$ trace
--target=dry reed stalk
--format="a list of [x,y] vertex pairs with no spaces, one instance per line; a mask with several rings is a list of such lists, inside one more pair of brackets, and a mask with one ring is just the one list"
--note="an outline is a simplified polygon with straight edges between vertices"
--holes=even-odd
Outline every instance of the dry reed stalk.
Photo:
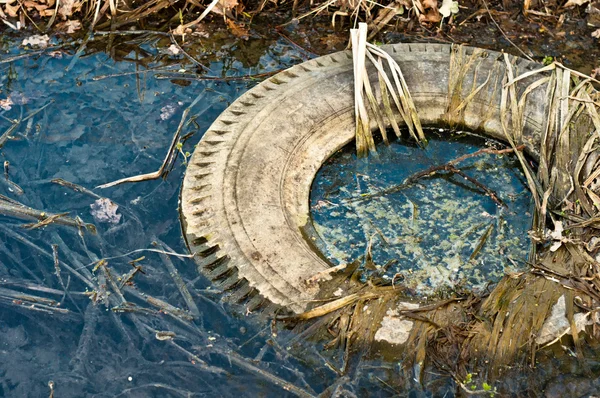
[[[499,109],[502,132],[517,155],[535,202],[533,235],[541,243],[540,250],[535,250],[538,243],[533,242],[529,261],[531,268],[523,272],[505,276],[483,301],[469,299],[451,306],[447,303],[424,311],[416,318],[406,348],[407,366],[416,371],[417,380],[428,357],[460,377],[464,376],[467,367],[485,360],[490,381],[501,374],[506,367],[524,359],[535,365],[536,351],[541,348],[536,341],[546,324],[559,297],[564,297],[566,302],[565,316],[570,326],[554,339],[571,333],[579,360],[583,358],[583,340],[577,336],[581,327],[575,320],[578,311],[600,307],[600,263],[595,257],[600,251],[596,230],[600,228],[600,115],[597,93],[592,86],[592,79],[557,63],[519,74],[515,62],[505,55],[503,81],[499,104],[492,104]],[[363,94],[368,85],[364,83],[364,63],[355,57],[365,54],[377,69],[381,98],[385,115],[396,132],[393,115],[398,112],[408,126],[412,120],[411,107],[405,104],[396,89],[404,89],[400,75],[390,78],[384,67],[382,51],[367,44],[367,51],[359,52],[355,45],[359,37],[356,33],[352,42],[355,61],[356,96]],[[478,103],[484,95],[496,92],[498,81],[490,73],[482,83],[477,83],[476,70],[470,92],[462,93],[467,69],[477,67],[476,55],[466,57],[460,48],[454,55],[449,85],[448,119],[459,123],[463,110],[478,96]],[[383,300],[390,306],[400,297],[401,291],[385,292],[374,286],[359,285],[346,291],[346,296],[303,314],[304,319],[325,316],[357,307],[362,298],[371,300],[370,306]],[[539,166],[536,174],[522,152],[527,124],[527,107],[532,94],[544,89],[546,101],[546,120],[541,129]],[[363,135],[369,125],[364,118],[366,111],[365,100],[354,98],[363,110],[357,108],[357,132]],[[351,320],[350,331],[358,331],[368,323],[379,323],[379,316]],[[551,234],[546,227],[547,222],[557,226],[559,221],[571,230],[570,235]],[[368,96],[368,103],[373,104],[372,97]],[[482,114],[491,110],[482,108]],[[392,101],[397,110],[392,111]],[[358,316],[354,310],[351,317]]]
[[366,53],[366,46],[367,28],[365,24],[359,24],[359,29],[351,29],[351,37],[354,66],[354,89],[355,111],[356,128],[355,132],[357,153],[359,157],[367,156],[368,151],[376,152],[373,137],[370,130],[369,121],[369,116],[366,107],[363,95],[365,84],[365,79],[368,79],[365,63]]
[[[354,65],[354,82],[356,133],[356,140],[357,154],[364,157],[369,151],[376,152],[373,135],[370,126],[370,115],[373,115],[385,143],[388,144],[388,139],[386,129],[388,124],[392,126],[396,135],[400,137],[400,130],[389,97],[391,96],[394,105],[415,141],[420,144],[425,144],[426,140],[417,111],[400,67],[393,58],[382,49],[367,42],[367,23],[360,23],[358,29],[351,29],[351,37]],[[368,58],[377,71],[379,92],[379,100],[373,90],[366,67],[366,58]],[[387,70],[383,65],[386,60]],[[370,113],[367,109],[367,102],[369,106]],[[387,117],[388,123],[384,122]]]

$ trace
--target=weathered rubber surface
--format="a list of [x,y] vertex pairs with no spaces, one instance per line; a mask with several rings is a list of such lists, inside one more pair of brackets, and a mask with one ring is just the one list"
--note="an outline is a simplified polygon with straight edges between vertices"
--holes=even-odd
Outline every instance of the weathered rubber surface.
[[[329,267],[304,240],[299,228],[309,220],[309,196],[311,184],[317,171],[326,159],[353,139],[354,129],[352,60],[350,51],[345,51],[318,58],[293,67],[263,82],[243,95],[221,114],[202,138],[191,159],[183,184],[181,199],[181,214],[185,236],[191,251],[195,253],[199,269],[226,289],[232,289],[233,300],[246,302],[250,310],[264,303],[263,299],[296,312],[304,310],[307,304],[318,292],[318,287],[308,285],[305,280]],[[444,116],[447,110],[451,46],[438,44],[398,44],[384,47],[398,62],[404,74],[423,125],[443,125],[448,123]],[[458,123],[500,139],[504,138],[499,117],[500,95],[505,68],[504,55],[496,52],[465,48],[467,56],[477,50],[477,68],[471,68],[464,78],[463,90],[464,96],[491,76],[491,82],[466,108]],[[526,110],[523,142],[534,157],[539,144],[544,112],[544,98],[531,93]],[[539,68],[537,64],[510,56],[516,74]],[[519,86],[521,91],[528,83],[524,80]]]

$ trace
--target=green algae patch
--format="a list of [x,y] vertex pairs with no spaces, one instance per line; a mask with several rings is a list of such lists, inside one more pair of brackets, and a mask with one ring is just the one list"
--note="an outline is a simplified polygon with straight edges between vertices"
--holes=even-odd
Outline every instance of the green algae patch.
[[349,147],[340,151],[322,167],[313,183],[311,210],[313,225],[318,235],[317,246],[325,256],[337,264],[351,262],[360,257],[374,264],[364,273],[380,272],[385,280],[400,282],[414,294],[422,296],[433,294],[436,289],[450,289],[459,285],[480,290],[490,283],[499,281],[505,273],[521,270],[517,261],[527,257],[530,242],[529,232],[533,208],[531,196],[515,155],[486,153],[466,159],[456,167],[496,193],[504,205],[497,204],[485,191],[452,171],[433,172],[410,183],[405,182],[414,175],[462,156],[471,154],[482,148],[504,148],[501,143],[464,132],[430,129],[426,131],[429,145],[425,148],[416,147],[412,141],[396,140],[388,147],[379,149],[379,156],[358,160]]

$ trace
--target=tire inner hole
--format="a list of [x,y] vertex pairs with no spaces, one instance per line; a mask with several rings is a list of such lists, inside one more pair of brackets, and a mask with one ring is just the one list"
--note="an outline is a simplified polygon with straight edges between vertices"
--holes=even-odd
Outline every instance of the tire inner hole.
[[[507,148],[505,144],[467,132],[436,129],[426,129],[428,144],[426,148],[419,148],[405,131],[402,138],[395,140],[388,146],[378,142],[377,155],[357,160],[353,142],[329,158],[318,172],[312,185],[310,200],[314,244],[333,265],[349,263],[361,257],[362,279],[375,277],[404,287],[410,293],[421,296],[461,289],[480,290],[490,283],[496,282],[507,272],[519,271],[527,257],[531,242],[528,235],[533,207],[532,198],[515,153],[479,153],[453,165],[458,171],[438,168],[458,158],[485,148],[500,150]],[[388,131],[388,137],[394,137],[393,131]]]

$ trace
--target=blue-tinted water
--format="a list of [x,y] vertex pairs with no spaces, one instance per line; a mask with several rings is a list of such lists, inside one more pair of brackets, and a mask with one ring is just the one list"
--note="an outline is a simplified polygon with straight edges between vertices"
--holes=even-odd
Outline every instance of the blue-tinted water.
[[[33,230],[23,228],[24,221],[0,215],[0,397],[47,397],[53,388],[56,397],[186,397],[191,396],[222,397],[291,396],[303,392],[315,396],[325,391],[343,396],[394,396],[412,390],[413,396],[428,396],[423,389],[451,398],[455,387],[448,376],[439,381],[438,372],[426,373],[423,387],[402,383],[400,362],[356,360],[351,373],[341,378],[335,369],[340,367],[343,352],[323,349],[324,341],[306,341],[304,336],[280,328],[274,330],[269,320],[220,301],[222,294],[197,272],[192,259],[139,250],[144,248],[186,254],[178,217],[178,194],[185,168],[181,155],[167,179],[123,185],[104,190],[93,188],[119,178],[158,170],[184,109],[199,95],[204,96],[189,114],[196,117],[182,133],[195,133],[180,150],[192,153],[194,144],[223,109],[255,83],[248,80],[161,80],[160,73],[184,78],[196,69],[182,56],[168,53],[169,40],[115,40],[109,54],[103,52],[108,42],[89,42],[98,52],[85,54],[73,63],[76,47],[69,46],[42,52],[18,47],[22,37],[4,35],[0,39],[0,137],[9,130],[10,137],[0,149],[0,162],[8,161],[8,181],[0,174],[0,193],[38,210],[55,213],[67,212],[97,226],[97,235],[85,232],[82,239],[76,228],[55,225]],[[209,65],[212,76],[258,74],[289,66],[305,59],[307,55],[283,41],[236,43],[228,36],[226,45],[203,44],[219,57]],[[539,385],[570,364],[567,350],[542,369]],[[107,276],[122,285],[134,268],[142,266],[120,298]],[[93,196],[51,182],[58,177],[92,190]],[[176,283],[173,267],[186,285],[194,305],[187,303]],[[378,181],[364,179],[369,167],[360,164],[360,187],[381,186]],[[563,371],[577,383],[579,370]],[[498,210],[493,204],[483,203],[489,215]],[[394,157],[380,150],[381,160],[389,161]],[[521,391],[524,384],[517,379],[513,391]],[[351,257],[365,252],[362,248],[349,252]],[[167,71],[143,73],[149,67]],[[107,258],[106,264],[96,267],[100,258]],[[31,54],[18,59],[11,58],[22,53]],[[52,253],[57,252],[58,272]],[[289,392],[292,385],[300,390]]]
[[481,187],[459,175],[443,170],[424,176],[389,194],[377,195],[393,187],[401,185],[411,176],[487,147],[504,148],[499,143],[463,133],[429,130],[429,144],[424,150],[408,140],[396,140],[388,147],[380,144],[378,156],[357,160],[353,149],[349,146],[335,155],[321,168],[314,182],[311,197],[313,224],[321,239],[316,241],[319,247],[334,262],[350,262],[359,257],[370,255],[376,266],[389,266],[384,277],[398,282],[419,294],[430,294],[438,288],[453,288],[458,285],[481,289],[490,282],[497,282],[507,271],[515,271],[527,258],[530,242],[527,232],[531,225],[531,195],[514,154],[505,155],[481,154],[461,161],[456,167],[495,193],[504,206],[491,198]]
[[[182,56],[164,56],[167,44],[151,41],[131,52],[130,47],[116,45],[112,52],[129,51],[119,63],[103,52],[82,55],[69,72],[65,70],[73,59],[74,48],[55,50],[9,62],[8,58],[27,51],[18,46],[22,39],[5,37],[0,72],[0,134],[46,105],[40,112],[18,124],[0,151],[1,162],[9,161],[8,178],[23,189],[22,195],[1,176],[0,193],[31,207],[53,213],[67,212],[97,226],[97,235],[86,232],[81,239],[76,228],[53,225],[33,230],[23,229],[21,220],[0,215],[0,397],[50,396],[50,380],[58,397],[104,396],[155,397],[206,396],[287,396],[288,392],[254,371],[237,366],[234,357],[310,392],[321,391],[336,378],[327,367],[302,362],[294,357],[294,347],[288,350],[285,330],[279,333],[279,340],[271,339],[270,322],[260,317],[244,315],[243,310],[220,303],[221,294],[199,275],[192,260],[145,251],[122,256],[131,251],[147,248],[186,253],[178,216],[178,195],[185,167],[181,155],[167,179],[122,185],[102,191],[93,187],[124,177],[154,171],[160,167],[184,109],[199,95],[203,97],[190,113],[196,122],[186,125],[183,134],[194,133],[181,150],[189,153],[213,120],[238,96],[255,84],[251,81],[188,81],[184,84],[158,78],[152,73],[133,73],[146,68],[194,69]],[[222,51],[223,60],[209,64],[213,76],[255,74],[287,67],[304,60],[304,55],[290,45],[277,41],[256,51],[254,64],[245,65],[230,54],[235,45]],[[123,289],[129,312],[116,312],[112,309],[121,304],[102,267],[94,270],[95,260],[108,257],[106,268],[117,282],[134,268],[128,262],[141,258],[142,271],[132,278],[133,286]],[[50,182],[57,177],[78,184],[111,201],[119,207],[114,214],[91,209],[98,198]],[[169,271],[169,262],[178,270],[200,314],[194,317]],[[146,300],[149,295],[177,308],[164,310]],[[174,340],[157,340],[157,331],[175,333]],[[57,245],[60,279],[54,265],[52,245]],[[160,59],[179,60],[180,65],[162,66]],[[95,80],[99,76],[125,73],[129,75]],[[70,295],[64,297],[63,284]]]

